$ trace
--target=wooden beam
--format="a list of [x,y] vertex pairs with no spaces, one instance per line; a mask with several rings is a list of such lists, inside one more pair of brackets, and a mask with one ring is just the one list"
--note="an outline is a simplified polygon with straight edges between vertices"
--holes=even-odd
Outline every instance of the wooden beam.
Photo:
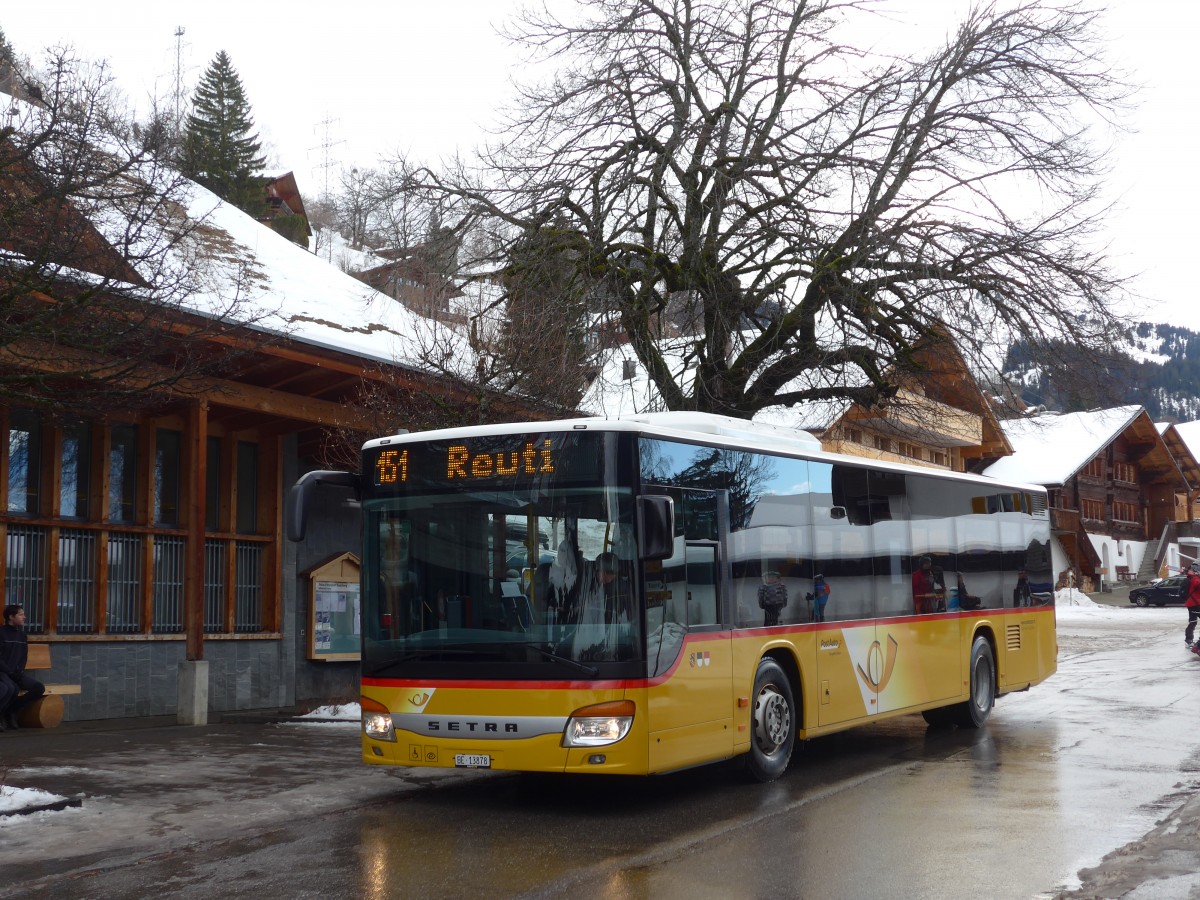
[[[306,423],[329,426],[362,427],[367,418],[362,411],[342,404],[211,377],[188,377],[159,389],[167,396],[195,400],[201,397],[213,404]],[[69,375],[79,367],[67,364],[49,345],[39,345],[32,342],[17,342],[19,346],[16,352],[10,347],[0,348],[0,358],[44,373]],[[149,387],[171,377],[168,369],[148,364],[141,369],[145,373],[124,376],[121,380],[126,387]],[[98,377],[121,372],[123,366],[93,358],[85,361]]]
[[205,546],[207,463],[207,401],[201,399],[192,407],[185,438],[186,469],[189,473],[188,490],[190,500],[186,526],[188,530],[186,545],[184,591],[184,626],[186,642],[186,657],[188,661],[202,660],[204,649],[204,606]]

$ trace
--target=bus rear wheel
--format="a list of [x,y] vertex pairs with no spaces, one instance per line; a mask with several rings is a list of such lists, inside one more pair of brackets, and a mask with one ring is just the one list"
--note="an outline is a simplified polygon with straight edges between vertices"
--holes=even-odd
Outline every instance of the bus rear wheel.
[[774,659],[764,658],[760,662],[755,676],[751,714],[752,737],[750,750],[746,758],[746,770],[752,779],[762,782],[768,782],[777,779],[784,773],[790,760],[796,739],[797,717],[791,684],[782,667]]
[[966,702],[954,707],[956,723],[961,727],[980,728],[986,723],[994,704],[996,683],[995,674],[994,655],[989,641],[984,636],[976,636],[972,647],[970,663],[970,688],[969,697]]

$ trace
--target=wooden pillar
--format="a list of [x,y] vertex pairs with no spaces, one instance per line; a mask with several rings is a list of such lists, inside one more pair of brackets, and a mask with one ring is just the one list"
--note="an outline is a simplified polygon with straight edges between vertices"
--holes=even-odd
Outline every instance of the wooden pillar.
[[186,657],[189,662],[203,660],[205,551],[207,434],[208,401],[201,399],[190,407],[186,432],[188,484],[187,545],[184,586],[184,626],[186,638]]

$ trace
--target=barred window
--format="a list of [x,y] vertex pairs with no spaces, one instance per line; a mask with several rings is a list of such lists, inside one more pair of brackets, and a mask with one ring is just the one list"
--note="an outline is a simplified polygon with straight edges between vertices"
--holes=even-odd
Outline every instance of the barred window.
[[184,512],[195,499],[190,492],[203,490],[206,510],[203,551],[204,628],[209,635],[277,631],[279,611],[274,580],[269,577],[279,538],[272,520],[261,513],[275,508],[274,479],[260,477],[276,470],[254,441],[210,434],[206,446],[207,481],[193,486],[185,476],[192,463],[183,431],[153,421],[107,425],[84,421],[51,422],[30,411],[0,408],[0,425],[8,429],[7,461],[0,473],[5,499],[5,562],[0,590],[8,601],[25,605],[31,633],[51,635],[100,635],[133,638],[184,633],[183,605],[191,540]]

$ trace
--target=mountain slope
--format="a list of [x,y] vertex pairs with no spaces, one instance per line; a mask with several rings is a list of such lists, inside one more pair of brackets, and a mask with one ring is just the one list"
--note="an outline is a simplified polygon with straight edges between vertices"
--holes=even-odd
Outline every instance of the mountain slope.
[[1005,378],[1017,389],[1024,403],[1064,412],[1072,412],[1093,407],[1132,404],[1141,404],[1155,421],[1192,421],[1200,419],[1200,333],[1173,325],[1142,322],[1127,331],[1124,342],[1114,346],[1106,359],[1098,383],[1082,386],[1038,363],[1037,356],[1027,344],[1019,343],[1010,347],[1004,365]]

